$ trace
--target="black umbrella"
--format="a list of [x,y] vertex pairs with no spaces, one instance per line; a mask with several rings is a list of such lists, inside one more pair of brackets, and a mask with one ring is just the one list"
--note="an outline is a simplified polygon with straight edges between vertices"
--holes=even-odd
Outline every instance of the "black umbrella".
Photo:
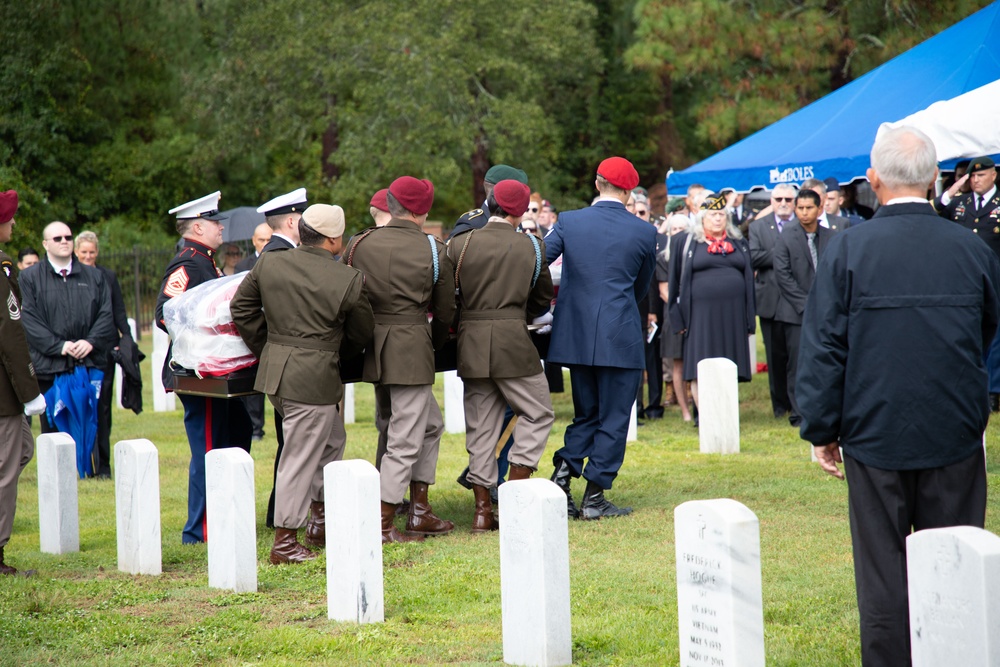
[[222,213],[228,217],[222,221],[223,227],[223,241],[232,242],[251,239],[254,231],[257,226],[265,221],[265,215],[257,212],[255,207],[246,206],[235,208]]

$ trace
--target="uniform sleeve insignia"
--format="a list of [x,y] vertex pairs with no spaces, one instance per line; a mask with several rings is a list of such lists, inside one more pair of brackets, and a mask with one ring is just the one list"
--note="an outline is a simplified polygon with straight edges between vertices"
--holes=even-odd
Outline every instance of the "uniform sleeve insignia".
[[31,376],[34,377],[36,376],[35,370],[32,362],[30,360],[28,364],[29,371]]
[[189,277],[184,266],[178,268],[169,276],[163,289],[163,293],[170,298],[176,297],[184,292],[189,282]]
[[20,319],[21,316],[18,302],[12,291],[8,296],[7,303],[10,319],[15,321]]

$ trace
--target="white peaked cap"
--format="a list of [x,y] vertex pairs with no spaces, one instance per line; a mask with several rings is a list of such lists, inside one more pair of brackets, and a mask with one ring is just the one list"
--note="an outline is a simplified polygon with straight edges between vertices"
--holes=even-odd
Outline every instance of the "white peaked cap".
[[305,188],[300,188],[290,192],[279,196],[269,201],[257,208],[257,212],[266,215],[264,216],[278,215],[285,213],[302,212],[308,207],[307,192]]

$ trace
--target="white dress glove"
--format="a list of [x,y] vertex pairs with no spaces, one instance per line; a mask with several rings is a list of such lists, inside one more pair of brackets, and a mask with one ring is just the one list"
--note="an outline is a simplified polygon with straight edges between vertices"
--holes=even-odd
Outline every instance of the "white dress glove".
[[553,317],[551,310],[539,316],[532,320],[532,325],[544,325],[535,332],[541,334],[546,334],[550,333],[552,329],[551,324]]
[[24,415],[31,416],[39,415],[45,412],[46,408],[46,403],[44,395],[40,394],[36,397],[24,405]]

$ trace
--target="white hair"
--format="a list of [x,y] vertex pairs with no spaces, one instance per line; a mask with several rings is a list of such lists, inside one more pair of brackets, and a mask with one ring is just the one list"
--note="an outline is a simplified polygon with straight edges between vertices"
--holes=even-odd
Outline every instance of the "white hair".
[[[705,209],[701,209],[697,214],[691,234],[696,242],[707,242],[703,225],[703,220],[706,214],[711,212]],[[726,220],[726,232],[729,239],[742,239],[742,234],[738,228],[733,224],[731,212],[725,208]]]
[[[683,232],[690,233],[692,228],[692,224],[690,218],[686,215],[675,213],[666,218],[659,228],[659,232],[672,237],[671,231],[675,223],[681,223],[685,226]],[[670,243],[668,242],[662,252],[663,257],[669,261],[670,257]]]
[[934,179],[937,166],[937,158],[935,146],[930,138],[916,127],[902,126],[886,132],[876,141],[871,152],[871,165],[881,181],[889,188],[894,190],[915,188],[926,189]]

